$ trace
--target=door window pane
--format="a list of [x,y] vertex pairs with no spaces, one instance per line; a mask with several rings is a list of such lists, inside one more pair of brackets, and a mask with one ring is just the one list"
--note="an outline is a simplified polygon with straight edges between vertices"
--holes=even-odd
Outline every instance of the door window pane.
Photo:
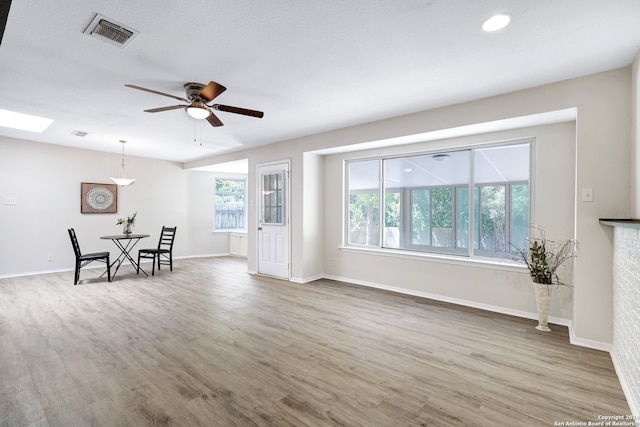
[[282,171],[277,173],[267,174],[262,176],[261,184],[262,206],[261,224],[283,224],[283,192],[284,190],[283,175]]

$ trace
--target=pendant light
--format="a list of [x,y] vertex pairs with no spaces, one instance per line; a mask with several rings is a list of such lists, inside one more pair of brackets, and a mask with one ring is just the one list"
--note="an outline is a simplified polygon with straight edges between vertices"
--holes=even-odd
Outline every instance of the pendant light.
[[126,177],[125,167],[124,152],[124,145],[126,142],[125,140],[121,140],[118,142],[122,143],[122,160],[118,178],[112,177],[110,178],[115,184],[123,186],[129,185],[135,181],[135,179]]

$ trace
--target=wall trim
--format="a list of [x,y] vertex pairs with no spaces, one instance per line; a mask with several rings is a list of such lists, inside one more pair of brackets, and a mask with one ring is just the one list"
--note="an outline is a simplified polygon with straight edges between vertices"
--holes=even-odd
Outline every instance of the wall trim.
[[[48,274],[54,273],[58,273],[70,271],[74,271],[74,268],[63,268],[61,269],[44,270],[40,271],[28,272],[14,274],[4,275],[0,275],[0,279],[30,276]],[[88,269],[101,268],[96,266],[87,267],[82,269]],[[102,267],[103,269],[106,267]]]
[[593,349],[611,353],[612,348],[612,344],[578,337],[575,334],[575,330],[572,321],[569,327],[569,332],[570,344]]
[[[537,313],[534,313],[481,303],[473,301],[450,297],[402,288],[376,283],[329,275],[325,275],[324,278],[352,284],[380,289],[408,295],[421,297],[438,301],[450,303],[497,313],[510,315],[518,317],[537,320]],[[570,320],[562,318],[550,317],[549,320],[552,323],[564,326],[569,326]]]
[[293,282],[302,284],[311,282],[325,278],[327,277],[323,274],[319,274],[314,276],[302,278],[296,277],[291,277],[290,281]]
[[640,418],[640,401],[636,401],[631,390],[630,386],[626,380],[625,376],[620,374],[620,362],[617,353],[614,348],[610,353],[616,373],[622,388],[624,394],[631,411],[631,414],[635,416],[637,419]]
[[[0,279],[30,276],[73,271],[75,270],[75,267],[66,267],[64,268],[21,273],[6,275],[0,275]],[[174,259],[188,259],[195,258],[218,257],[225,257],[231,255],[228,253],[219,253],[217,254],[209,254],[195,255],[174,257]],[[105,269],[105,266],[96,264],[81,268],[82,270]],[[121,265],[131,265],[128,260]],[[141,263],[149,263],[152,261],[143,261]]]
[[[323,278],[362,286],[375,288],[403,294],[425,298],[483,310],[523,318],[537,320],[537,313],[528,312],[461,299],[402,288],[371,282],[356,280],[338,276],[328,275],[324,274]],[[576,337],[572,321],[568,319],[555,317],[550,316],[549,321],[550,323],[568,327],[570,344],[607,352],[611,352],[611,344]]]

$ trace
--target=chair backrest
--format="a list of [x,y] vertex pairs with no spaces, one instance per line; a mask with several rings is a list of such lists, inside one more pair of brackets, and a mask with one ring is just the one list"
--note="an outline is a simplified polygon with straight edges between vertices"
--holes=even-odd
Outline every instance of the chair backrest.
[[163,226],[160,237],[158,245],[158,250],[163,249],[171,251],[172,250],[175,234],[177,227],[167,227]]
[[75,232],[73,228],[69,228],[68,231],[74,251],[76,257],[80,257],[81,256],[81,252],[77,239]]

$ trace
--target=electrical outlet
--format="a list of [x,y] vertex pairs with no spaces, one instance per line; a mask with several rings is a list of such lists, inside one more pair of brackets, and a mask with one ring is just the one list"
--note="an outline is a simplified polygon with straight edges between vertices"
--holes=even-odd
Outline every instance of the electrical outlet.
[[593,189],[591,188],[583,188],[582,191],[582,201],[585,202],[592,202],[593,200]]
[[47,258],[47,260],[51,262],[52,261],[54,261],[54,256],[51,254],[49,254]]
[[6,197],[6,205],[17,205],[17,201],[16,197]]

